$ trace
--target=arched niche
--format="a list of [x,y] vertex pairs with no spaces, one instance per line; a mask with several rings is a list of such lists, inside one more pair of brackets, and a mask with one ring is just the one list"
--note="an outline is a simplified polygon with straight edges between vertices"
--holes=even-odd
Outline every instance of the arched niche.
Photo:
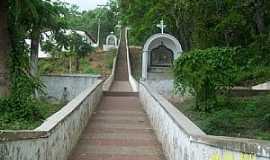
[[117,37],[111,33],[111,34],[107,36],[106,41],[106,45],[111,46],[117,46]]
[[[176,58],[180,56],[183,51],[181,45],[177,39],[173,36],[172,35],[159,33],[152,36],[147,40],[144,46],[143,50],[142,69],[142,78],[146,80],[147,78],[147,73],[149,68],[157,66],[158,67],[167,67],[172,66],[166,62],[172,61],[169,63],[172,63]],[[163,55],[165,59],[164,61],[164,65],[162,65],[162,59],[161,62],[157,65],[153,65],[153,56],[155,53],[155,51],[160,51],[160,55],[156,58],[162,58]],[[164,55],[164,54],[168,54],[169,55]],[[170,59],[170,60],[168,59],[169,57]]]

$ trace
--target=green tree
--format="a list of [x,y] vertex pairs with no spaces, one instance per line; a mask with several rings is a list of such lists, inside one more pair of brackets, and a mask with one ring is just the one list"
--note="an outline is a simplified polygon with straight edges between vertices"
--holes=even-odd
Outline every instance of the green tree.
[[[0,101],[1,118],[9,122],[18,120],[21,121],[33,122],[33,120],[39,120],[43,118],[38,108],[33,94],[36,89],[41,89],[43,86],[39,79],[33,76],[30,72],[29,50],[24,39],[31,38],[39,38],[37,34],[33,34],[39,23],[45,23],[46,19],[50,17],[49,15],[43,14],[44,17],[40,17],[39,11],[45,11],[38,7],[44,6],[54,8],[54,7],[63,6],[57,2],[53,2],[44,0],[10,0],[6,1],[1,1],[0,4],[1,11],[0,16],[1,25],[0,30],[0,40],[1,78],[4,74],[5,78],[9,72],[8,79],[1,79],[1,85],[0,92],[10,93],[8,97],[1,98]],[[60,27],[58,23],[55,27]],[[59,14],[53,16],[59,17]],[[2,85],[6,85],[2,89]],[[32,49],[35,47],[32,44]]]
[[190,93],[196,97],[196,109],[198,110],[209,111],[214,108],[217,102],[216,96],[219,91],[225,91],[231,87],[234,83],[237,71],[237,67],[234,63],[234,59],[233,58],[236,54],[236,50],[228,48],[211,48],[204,50],[193,50],[181,57],[176,60],[174,68],[175,84],[175,90],[183,94]]
[[84,31],[92,35],[96,36],[96,40],[97,39],[98,33],[98,29],[99,21],[101,26],[100,31],[100,45],[105,43],[107,35],[111,34],[110,33],[110,32],[115,31],[115,27],[118,22],[117,12],[118,12],[115,1],[110,1],[108,7],[104,7],[95,9],[94,10],[84,11],[81,13],[78,11],[76,7],[73,7],[73,8],[70,14],[67,22],[68,22],[70,29],[79,30]]
[[91,53],[93,49],[87,40],[83,37],[77,33],[76,32],[72,32],[72,34],[70,36],[70,45],[69,43],[70,48],[70,52],[74,54],[75,54],[76,60],[76,71],[79,71],[80,64],[80,60],[81,58],[86,56],[90,53]]
[[53,30],[51,31],[57,32],[61,29],[65,28],[66,27],[63,20],[67,11],[62,5],[61,3],[53,3],[52,5],[50,1],[42,1],[38,0],[35,4],[35,7],[37,11],[37,16],[31,18],[34,18],[30,20],[32,22],[31,27],[30,33],[31,41],[31,52],[30,56],[31,66],[31,73],[33,76],[37,76],[38,68],[38,56],[39,46],[41,39],[41,33],[48,30]]

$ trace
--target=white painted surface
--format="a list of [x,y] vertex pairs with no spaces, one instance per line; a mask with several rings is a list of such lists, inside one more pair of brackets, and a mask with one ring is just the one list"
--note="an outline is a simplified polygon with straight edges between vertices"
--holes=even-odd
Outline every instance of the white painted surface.
[[159,140],[161,143],[165,154],[168,160],[270,160],[270,141],[263,141],[247,139],[226,137],[208,136],[202,131],[178,110],[164,98],[160,95],[152,88],[145,82],[141,82],[139,89],[139,94],[141,102],[147,114]]
[[270,90],[270,81],[268,82],[254,86],[253,85],[252,89],[257,90]]

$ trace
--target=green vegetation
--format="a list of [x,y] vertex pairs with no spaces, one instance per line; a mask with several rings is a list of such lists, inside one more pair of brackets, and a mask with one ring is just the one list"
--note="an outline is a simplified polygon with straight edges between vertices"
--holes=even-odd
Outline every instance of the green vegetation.
[[76,57],[72,56],[63,58],[59,58],[41,59],[39,63],[39,70],[40,74],[64,74],[71,73],[92,74],[97,74],[106,75],[110,74],[113,66],[113,60],[116,54],[116,51],[112,51],[110,52],[103,53],[97,52],[95,52],[85,57],[80,59],[79,68],[79,70],[76,70]]
[[248,87],[252,86],[266,82],[270,80],[270,66],[253,66],[252,68],[248,69],[243,69],[242,72],[238,72],[238,74],[236,76],[235,85],[238,86],[243,86]]
[[239,97],[230,97],[218,96],[217,100],[217,104],[215,108],[211,113],[207,112],[199,112],[194,109],[195,105],[195,98],[188,98],[182,103],[176,105],[180,110],[205,132],[212,135],[227,136],[240,137],[261,139],[264,140],[270,140],[270,95],[265,96],[258,96],[241,98]]
[[[1,56],[0,64],[1,70],[0,77],[1,81],[0,88],[0,117],[1,129],[17,129],[34,128],[26,125],[27,123],[35,125],[42,121],[46,117],[45,108],[49,109],[50,105],[45,102],[41,102],[36,98],[38,92],[42,92],[44,86],[39,79],[39,73],[50,72],[56,72],[65,73],[63,66],[67,67],[71,71],[75,68],[76,73],[80,72],[87,73],[94,73],[101,67],[95,66],[91,66],[93,62],[88,61],[85,57],[92,53],[93,49],[87,41],[80,35],[75,32],[69,34],[65,33],[67,29],[85,29],[85,31],[97,30],[93,24],[90,28],[84,28],[90,24],[85,22],[92,22],[98,18],[103,16],[104,28],[106,27],[106,34],[114,30],[117,19],[113,13],[115,3],[111,2],[110,8],[102,8],[91,12],[95,16],[88,16],[88,12],[79,13],[75,6],[70,7],[68,4],[58,1],[44,0],[8,0],[0,2],[0,7],[1,11],[0,20],[1,24],[0,29],[0,58]],[[42,62],[38,64],[38,50],[40,42],[42,49],[52,54],[52,61]],[[30,46],[26,44],[26,38],[31,40]],[[41,35],[45,32],[50,32],[50,34],[45,34],[46,38]],[[72,63],[68,63],[70,59],[76,59]],[[76,19],[76,23],[72,23],[74,19]],[[40,71],[38,65],[42,66]],[[113,24],[110,18],[114,20]],[[60,107],[51,107],[55,109]],[[71,65],[76,67],[71,68]],[[100,69],[99,72],[104,71]]]
[[78,8],[74,5],[71,9],[73,13],[73,14],[69,15],[69,19],[67,22],[70,27],[70,28],[85,31],[93,36],[97,38],[98,32],[98,25],[100,21],[100,40],[101,44],[99,45],[105,44],[107,35],[108,35],[112,32],[116,32],[118,36],[118,29],[114,27],[117,25],[118,21],[118,16],[117,14],[118,10],[117,5],[115,0],[110,0],[108,3],[108,7],[104,7],[93,9],[95,10],[83,11],[82,13],[78,12]]
[[[20,121],[23,126],[29,124],[40,121],[45,118],[45,114],[39,107],[40,102],[36,99],[36,91],[41,91],[44,87],[36,75],[37,56],[38,44],[41,32],[44,28],[54,30],[56,33],[59,29],[63,28],[62,23],[67,8],[61,3],[56,2],[52,3],[49,1],[32,1],[10,0],[8,1],[2,1],[5,2],[3,11],[7,12],[0,16],[4,16],[7,15],[7,17],[0,17],[9,20],[4,22],[9,26],[3,29],[9,29],[7,36],[0,37],[2,42],[6,42],[5,46],[9,46],[7,55],[2,58],[8,59],[9,65],[4,67],[4,73],[9,73],[6,86],[8,91],[6,97],[1,97],[0,102],[0,109],[1,129],[20,128]],[[30,37],[31,41],[31,50],[28,49],[25,40]],[[29,62],[29,55],[31,55],[31,61]],[[5,47],[1,46],[1,49]],[[0,53],[2,57],[3,53]],[[0,62],[5,60],[1,60]]]
[[196,48],[203,49],[218,46],[225,47],[234,46],[252,46],[254,55],[258,55],[258,52],[263,52],[265,53],[257,57],[263,61],[263,55],[268,55],[269,52],[265,52],[268,50],[269,43],[267,44],[269,40],[269,14],[270,2],[261,0],[214,0],[199,0],[195,1],[185,0],[150,0],[146,1],[142,0],[120,0],[120,4],[121,18],[123,22],[131,27],[131,42],[141,45],[145,42],[148,37],[154,33],[160,32],[156,26],[160,21],[162,17],[167,25],[166,32],[170,33],[176,37],[180,42],[184,50],[187,51]]
[[128,48],[130,49],[130,61],[132,73],[134,78],[138,81],[140,81],[142,69],[142,50],[139,48],[133,47]]
[[186,94],[188,92],[195,97],[193,107],[188,107],[187,116],[190,112],[195,118],[190,117],[202,128],[210,134],[221,135],[253,137],[267,139],[269,139],[269,108],[269,96],[265,96],[249,98],[245,98],[229,97],[227,90],[235,86],[244,86],[249,87],[270,80],[270,61],[269,57],[270,49],[270,33],[269,29],[270,25],[270,1],[256,0],[199,0],[195,1],[183,0],[150,0],[146,1],[142,0],[120,0],[121,18],[123,22],[131,27],[130,39],[131,43],[135,44],[142,45],[150,35],[160,32],[156,25],[160,20],[164,19],[166,26],[165,32],[169,33],[175,36],[180,42],[184,51],[184,55],[178,58],[174,64],[175,88],[176,93]]
[[[49,102],[45,100],[34,101],[22,103],[19,99],[15,98],[11,98],[13,99],[1,99],[0,102],[0,130],[17,130],[34,129],[43,123],[43,121],[54,113],[61,109],[64,105],[65,104],[56,101],[54,102]],[[23,106],[23,105],[27,105],[28,106]],[[24,110],[27,109],[29,110]]]
[[233,61],[233,57],[235,54],[235,49],[223,48],[212,48],[204,50],[194,50],[186,54],[180,58],[176,60],[174,69],[175,79],[175,90],[184,94],[188,92],[193,94],[196,98],[196,110],[210,111],[217,103],[217,94],[220,90],[224,91],[233,85],[235,74],[237,69]]

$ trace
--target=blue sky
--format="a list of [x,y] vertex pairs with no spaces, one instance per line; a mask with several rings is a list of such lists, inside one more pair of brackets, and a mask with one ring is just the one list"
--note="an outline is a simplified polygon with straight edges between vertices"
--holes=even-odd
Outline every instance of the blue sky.
[[82,11],[85,10],[88,10],[93,9],[97,7],[97,4],[106,4],[108,0],[63,0],[61,1],[67,2],[71,4],[75,4],[80,7],[81,12]]

